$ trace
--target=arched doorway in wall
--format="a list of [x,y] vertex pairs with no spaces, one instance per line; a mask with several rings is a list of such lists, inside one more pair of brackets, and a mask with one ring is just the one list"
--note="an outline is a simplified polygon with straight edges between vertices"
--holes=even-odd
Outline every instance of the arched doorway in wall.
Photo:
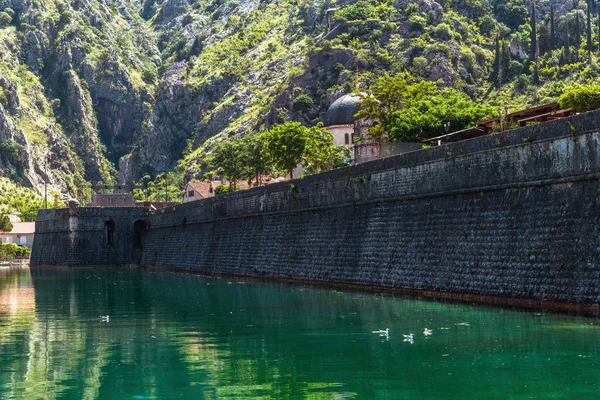
[[115,247],[115,239],[116,225],[115,221],[111,220],[109,220],[105,222],[104,227],[104,243],[105,247],[112,248],[110,247]]
[[142,249],[143,247],[143,236],[148,226],[147,222],[143,220],[137,220],[134,222],[134,226],[133,233],[134,231],[133,241],[133,245],[134,249]]

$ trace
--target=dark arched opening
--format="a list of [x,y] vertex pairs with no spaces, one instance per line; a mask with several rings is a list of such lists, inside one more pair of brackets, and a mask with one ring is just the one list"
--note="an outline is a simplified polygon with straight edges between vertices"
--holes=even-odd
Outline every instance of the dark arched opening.
[[104,227],[104,236],[105,246],[108,247],[114,247],[115,245],[115,239],[116,225],[115,221],[111,220],[109,220],[105,222]]
[[136,220],[134,223],[134,233],[133,244],[135,249],[142,249],[143,247],[143,235],[147,228],[147,222],[143,220]]

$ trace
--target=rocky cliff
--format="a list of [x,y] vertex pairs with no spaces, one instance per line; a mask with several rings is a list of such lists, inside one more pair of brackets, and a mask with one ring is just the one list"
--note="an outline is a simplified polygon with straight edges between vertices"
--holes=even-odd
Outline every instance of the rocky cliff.
[[[291,118],[312,125],[322,118],[329,104],[339,96],[357,88],[364,89],[378,74],[405,71],[466,91],[471,97],[499,105],[509,102],[512,108],[554,100],[566,83],[595,80],[599,75],[595,54],[586,63],[574,43],[585,44],[586,5],[575,1],[554,1],[556,18],[556,50],[547,50],[549,1],[539,1],[538,22],[543,65],[540,85],[531,85],[531,66],[528,62],[530,29],[528,1],[520,0],[384,0],[321,0],[317,1],[265,0],[0,0],[0,170],[13,181],[40,191],[45,179],[66,197],[86,198],[94,185],[125,185],[147,173],[152,176],[180,165],[190,176],[202,170],[202,159],[210,149],[211,139],[223,135],[238,135]],[[502,62],[502,90],[495,90],[498,78],[494,36],[502,37],[501,51],[511,52]],[[570,58],[565,61],[559,48],[569,30]]]

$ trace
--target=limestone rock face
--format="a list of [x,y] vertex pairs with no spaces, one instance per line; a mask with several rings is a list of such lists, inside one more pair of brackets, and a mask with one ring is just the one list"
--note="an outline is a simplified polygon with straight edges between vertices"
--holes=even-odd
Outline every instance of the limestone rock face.
[[48,56],[48,52],[47,48],[48,44],[47,37],[40,31],[30,31],[25,35],[22,52],[26,63],[29,67],[31,71],[39,73],[44,67]]
[[[474,99],[483,98],[493,78],[494,45],[479,27],[489,15],[488,26],[505,23],[516,38],[527,12],[514,16],[518,6],[505,7],[506,1],[395,0],[388,4],[379,4],[377,13],[364,20],[327,19],[331,8],[340,9],[355,4],[357,0],[299,2],[288,0],[243,0],[211,1],[189,0],[106,0],[64,1],[0,0],[0,10],[13,18],[0,32],[0,137],[5,142],[0,149],[0,169],[13,180],[40,190],[40,183],[47,179],[65,199],[89,194],[91,185],[115,186],[178,168],[188,176],[201,176],[209,166],[206,161],[217,141],[224,137],[245,135],[291,119],[312,126],[322,121],[329,106],[341,96],[357,90],[364,91],[378,75],[403,71],[463,90]],[[582,2],[553,0],[558,21],[557,31],[564,32],[564,20],[582,12]],[[539,3],[538,22],[543,25],[550,1]],[[577,71],[585,80],[591,77]]]
[[[147,117],[152,99],[151,75],[160,61],[158,50],[140,18],[130,11],[131,2],[124,0],[109,3],[99,0],[58,4],[56,10],[43,3],[14,0],[0,0],[0,11],[8,10],[20,32],[0,28],[0,104],[2,108],[0,138],[8,137],[23,146],[28,161],[20,160],[18,166],[2,157],[3,174],[37,190],[47,167],[56,160],[57,165],[47,168],[48,179],[56,184],[54,188],[67,198],[79,195],[89,182],[109,183],[116,178],[116,167],[119,157],[130,152],[133,144],[142,131],[142,123]],[[126,25],[131,32],[123,31]]]

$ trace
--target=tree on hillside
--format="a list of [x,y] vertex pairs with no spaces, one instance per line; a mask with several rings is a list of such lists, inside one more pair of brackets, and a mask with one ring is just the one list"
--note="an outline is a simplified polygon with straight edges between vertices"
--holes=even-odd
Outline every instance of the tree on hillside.
[[457,90],[450,88],[439,90],[437,82],[425,81],[418,81],[408,75],[402,75],[380,77],[371,88],[372,96],[364,96],[360,104],[361,109],[357,115],[363,118],[376,120],[381,122],[373,129],[377,138],[384,138],[387,134],[390,141],[402,141],[413,142],[439,135],[444,131],[444,124],[449,122],[454,131],[473,126],[477,121],[495,115],[495,110],[491,107],[475,103],[465,94]]
[[533,69],[533,80],[535,84],[539,84],[539,52],[537,35],[536,12],[536,1],[532,0],[531,5],[531,33],[530,56],[530,61],[534,64]]
[[489,106],[475,103],[465,94],[452,88],[440,89],[424,97],[409,99],[403,108],[394,112],[394,122],[389,133],[390,140],[412,142],[434,137],[443,133],[445,124],[449,124],[453,132],[474,126],[477,121],[495,116],[497,111]]
[[[416,81],[408,72],[395,75],[386,75],[379,77],[369,90],[369,94],[361,95],[361,101],[359,105],[360,110],[356,115],[361,118],[379,121],[378,124],[369,129],[369,134],[372,140],[379,144],[385,139],[385,135],[393,125],[395,112],[404,106],[408,94],[407,87]],[[422,87],[428,92],[436,88],[435,83],[429,82]]]
[[587,0],[586,16],[587,18],[586,33],[587,31],[586,48],[590,54],[591,53],[593,49],[592,32],[591,11],[592,6],[591,4],[591,0]]
[[8,232],[12,231],[13,227],[14,227],[12,223],[7,215],[0,215],[0,232]]
[[565,44],[563,50],[563,57],[564,59],[562,63],[567,64],[571,62],[570,41],[569,27],[569,23],[568,19],[565,19]]
[[599,109],[600,107],[600,85],[590,85],[588,86],[573,86],[567,89],[560,97],[558,101],[562,109],[563,108],[571,108],[578,112],[584,112]]
[[599,41],[600,41],[600,2],[597,2],[596,6],[597,18],[597,28]]
[[556,46],[556,39],[555,22],[554,7],[552,3],[551,2],[550,15],[550,50],[555,50]]
[[306,129],[307,139],[305,149],[305,154],[303,158],[303,165],[309,173],[316,173],[347,165],[351,156],[350,152],[350,148],[342,146],[338,146],[333,143],[333,135],[328,131],[322,129],[322,123]]
[[272,172],[272,166],[269,160],[265,147],[265,138],[263,133],[252,133],[243,137],[242,141],[242,145],[247,156],[246,159],[246,172],[245,176],[248,180],[255,179],[257,185],[262,184],[262,177]]
[[500,43],[500,40],[498,36],[496,36],[495,51],[495,60],[494,64],[496,71],[496,77],[495,81],[497,88],[500,88],[502,84],[503,79],[502,60],[502,55]]
[[262,135],[265,141],[264,144],[266,152],[277,170],[286,171],[293,180],[293,170],[304,158],[307,137],[306,132],[307,128],[303,126],[300,122],[287,122],[273,127]]
[[212,157],[212,163],[225,178],[230,181],[230,184],[234,191],[237,187],[237,181],[243,177],[247,168],[247,164],[248,154],[242,143],[242,138],[238,137],[222,140],[215,148]]
[[[576,53],[580,47],[582,39],[581,38],[581,28],[579,10],[576,10],[575,17],[575,36],[574,40],[575,44],[575,47]],[[577,57],[577,52],[576,54]]]

